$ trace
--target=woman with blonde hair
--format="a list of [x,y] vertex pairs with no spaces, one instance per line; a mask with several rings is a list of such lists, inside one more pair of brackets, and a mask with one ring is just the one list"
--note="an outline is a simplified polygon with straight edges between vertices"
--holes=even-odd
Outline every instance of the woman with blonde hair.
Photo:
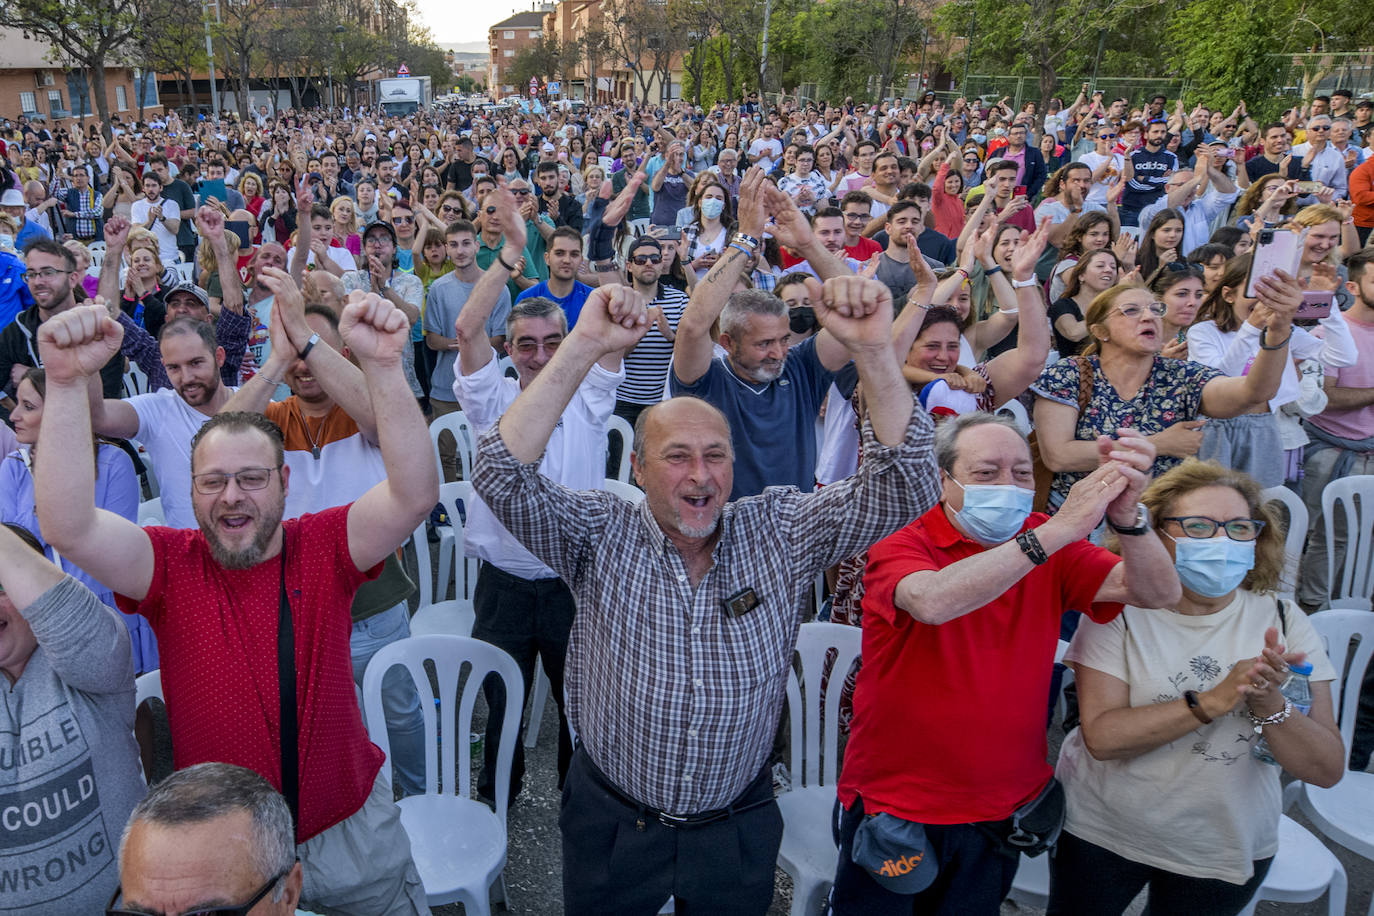
[[359,234],[356,208],[352,199],[341,195],[331,203],[330,210],[333,220],[331,244],[337,244],[345,248],[355,260],[361,258],[361,238]]
[[[1128,606],[1111,623],[1082,622],[1064,659],[1075,671],[1082,723],[1065,740],[1055,769],[1066,795],[1066,820],[1051,864],[1049,916],[1117,916],[1147,887],[1149,912],[1233,916],[1246,908],[1277,853],[1281,797],[1280,768],[1296,778],[1323,787],[1335,784],[1344,772],[1344,748],[1333,717],[1330,684],[1336,675],[1306,614],[1275,595],[1284,556],[1282,532],[1253,478],[1213,462],[1186,461],[1155,480],[1141,498],[1151,526],[1172,556],[1183,590],[1173,607],[1151,609]],[[1279,691],[1291,668],[1308,664],[1312,705],[1305,715]],[[1269,756],[1253,753],[1262,736]]]
[[1262,347],[1247,375],[1232,377],[1196,362],[1162,358],[1164,305],[1147,288],[1119,284],[1098,295],[1089,306],[1084,320],[1090,337],[1078,357],[1062,359],[1048,367],[1031,389],[1035,393],[1034,418],[1042,461],[1054,474],[1048,504],[1057,508],[1073,484],[1097,467],[1101,444],[1125,427],[1137,429],[1152,441],[1158,453],[1151,472],[1156,477],[1197,452],[1202,438],[1203,416],[1221,418],[1240,415],[1274,397],[1288,359],[1293,317],[1303,294],[1296,280],[1279,275],[1258,280],[1259,301],[1265,305]]

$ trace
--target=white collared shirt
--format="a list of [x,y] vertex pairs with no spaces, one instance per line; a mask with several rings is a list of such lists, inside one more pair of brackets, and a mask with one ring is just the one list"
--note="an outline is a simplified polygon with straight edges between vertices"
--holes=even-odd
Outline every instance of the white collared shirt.
[[[604,490],[607,449],[607,423],[615,407],[617,389],[625,377],[623,365],[617,373],[610,372],[595,364],[573,396],[552,433],[539,466],[540,473],[552,481],[575,490]],[[472,555],[493,564],[512,575],[526,579],[554,578],[557,574],[520,544],[491,512],[481,498],[474,496],[465,527],[465,549]],[[490,361],[480,369],[466,377],[455,364],[454,394],[476,437],[497,422],[520,393],[519,380],[504,376],[494,349]]]

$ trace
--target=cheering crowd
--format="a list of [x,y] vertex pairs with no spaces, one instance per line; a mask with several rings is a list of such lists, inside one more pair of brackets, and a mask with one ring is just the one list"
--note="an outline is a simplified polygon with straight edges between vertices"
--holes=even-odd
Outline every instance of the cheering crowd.
[[[478,562],[471,634],[514,658],[528,696],[540,664],[558,708],[563,895],[547,912],[653,914],[672,896],[679,913],[766,914],[785,825],[774,796],[788,788],[780,730],[799,627],[815,617],[862,628],[862,661],[803,689],[839,691],[840,770],[827,836],[838,850],[832,914],[997,914],[1025,852],[1051,851],[1050,914],[1119,914],[1147,887],[1152,912],[1231,916],[1255,897],[1279,846],[1280,771],[1319,787],[1368,766],[1374,735],[1364,719],[1345,748],[1327,687],[1338,677],[1308,616],[1330,605],[1347,538],[1326,539],[1321,492],[1334,479],[1374,473],[1374,103],[1339,90],[1270,122],[1163,97],[1109,100],[1086,85],[1069,106],[985,99],[713,105],[445,108],[392,118],[367,110],[259,111],[252,120],[115,122],[84,135],[20,117],[0,131],[0,667],[9,682],[0,763],[0,908],[27,913],[429,913],[396,799],[426,792],[424,719],[415,683],[396,668],[381,689],[390,756],[371,742],[356,699],[370,658],[410,634],[414,557],[452,527]],[[473,795],[494,808],[523,790],[522,739],[507,784],[498,757],[507,692],[487,680],[488,723]],[[160,673],[176,773],[149,789],[147,726],[134,712],[135,675]],[[1285,521],[1269,505],[1276,487],[1300,495],[1311,521],[1295,582],[1283,582]],[[1060,693],[1059,640],[1075,677],[1058,764],[1048,763],[1047,714]],[[1303,712],[1279,689],[1301,662],[1311,665],[1312,705]],[[459,519],[437,508],[441,481],[472,483]],[[606,490],[625,449],[641,501]],[[428,424],[462,411],[472,440],[445,432],[432,448]],[[633,442],[607,438],[613,415],[633,428]]]

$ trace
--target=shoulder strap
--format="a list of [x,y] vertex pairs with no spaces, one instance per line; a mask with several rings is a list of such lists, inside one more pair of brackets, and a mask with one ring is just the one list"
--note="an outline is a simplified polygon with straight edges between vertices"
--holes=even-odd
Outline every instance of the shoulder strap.
[[290,809],[294,824],[299,826],[298,717],[296,686],[293,620],[285,582],[286,560],[286,534],[283,530],[279,600],[278,639],[278,661],[281,746],[281,791]]

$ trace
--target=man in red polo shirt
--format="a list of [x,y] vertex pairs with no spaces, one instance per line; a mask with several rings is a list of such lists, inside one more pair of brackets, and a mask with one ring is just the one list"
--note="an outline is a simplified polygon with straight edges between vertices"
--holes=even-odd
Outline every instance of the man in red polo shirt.
[[[378,295],[355,295],[343,312],[339,330],[363,370],[387,477],[350,504],[282,522],[289,477],[279,428],[257,413],[220,412],[202,427],[191,443],[192,502],[199,529],[144,528],[95,506],[87,380],[119,349],[122,331],[102,306],[78,307],[43,325],[38,337],[49,385],[36,491],[40,523],[51,544],[121,596],[122,606],[147,616],[158,638],[176,768],[209,761],[232,763],[258,772],[292,801],[297,789],[296,841],[304,872],[303,901],[326,912],[409,915],[429,912],[379,749],[369,741],[355,697],[350,654],[351,604],[359,585],[378,576],[384,560],[404,542],[437,501],[437,473],[430,451],[413,447],[428,434],[401,367],[410,324],[399,310]],[[295,767],[283,766],[282,705],[279,690],[279,620],[291,622],[298,735]]]
[[[842,810],[840,858],[831,901],[835,916],[920,914],[995,916],[1011,885],[1018,863],[991,834],[1004,834],[1012,813],[1039,794],[1053,776],[1047,760],[1046,706],[1061,614],[1079,608],[1101,623],[1112,619],[1126,603],[1147,607],[1168,606],[1181,592],[1173,564],[1139,503],[1154,455],[1154,446],[1133,430],[1119,430],[1119,438],[1082,443],[1085,462],[1096,452],[1099,468],[1076,484],[1054,518],[1030,513],[1034,484],[1032,460],[1025,439],[1007,418],[972,412],[946,421],[937,430],[934,449],[943,480],[941,502],[918,520],[871,547],[865,579],[863,661],[855,692],[853,726],[837,791]],[[886,825],[899,840],[911,841],[912,823],[924,826],[925,849],[905,849],[909,862],[935,860],[937,868],[883,874],[862,865],[883,842],[875,829]],[[1105,515],[1120,536],[1121,557],[1084,541]]]

